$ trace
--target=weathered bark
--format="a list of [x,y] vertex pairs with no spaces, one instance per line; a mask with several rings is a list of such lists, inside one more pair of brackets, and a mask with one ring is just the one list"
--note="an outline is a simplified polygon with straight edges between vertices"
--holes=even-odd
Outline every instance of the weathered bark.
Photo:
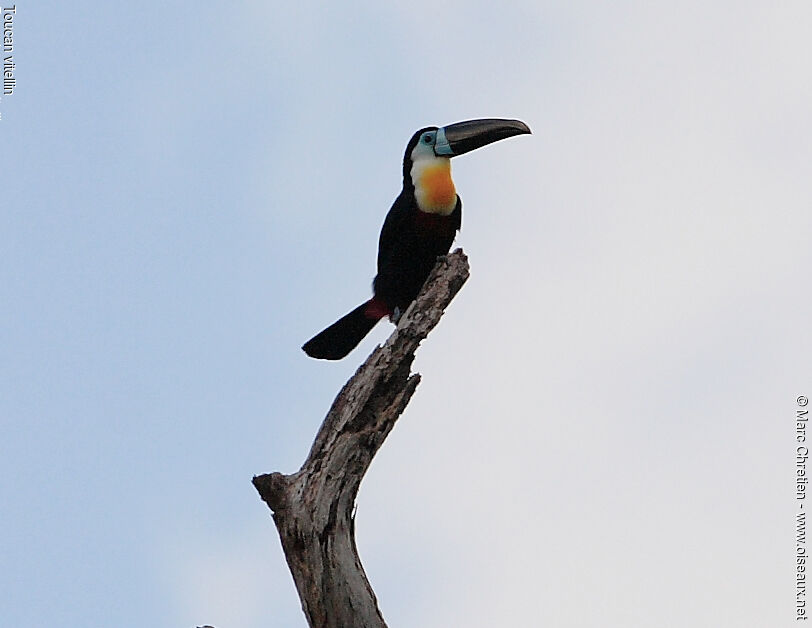
[[459,249],[438,262],[416,300],[406,311],[386,343],[375,350],[338,394],[319,431],[306,461],[298,472],[288,475],[273,473],[254,477],[253,484],[271,510],[310,628],[386,628],[375,595],[364,573],[355,545],[353,507],[360,483],[373,458],[413,394],[420,379],[420,375],[409,373],[417,346],[438,323],[445,309],[469,276],[467,256]]

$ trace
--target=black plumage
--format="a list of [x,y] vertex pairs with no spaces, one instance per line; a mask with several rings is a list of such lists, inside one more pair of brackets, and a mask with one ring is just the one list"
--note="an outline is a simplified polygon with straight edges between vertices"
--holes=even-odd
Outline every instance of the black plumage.
[[418,294],[439,256],[447,254],[461,225],[462,204],[451,179],[449,159],[506,138],[531,132],[526,124],[518,120],[492,119],[478,119],[460,122],[440,128],[434,126],[422,128],[414,134],[407,145],[403,162],[403,188],[387,214],[380,234],[377,261],[377,274],[373,282],[373,297],[359,306],[305,343],[302,348],[310,357],[333,360],[343,358],[363,339],[380,319],[388,316],[395,320],[405,311]]
[[402,314],[417,295],[439,256],[447,254],[461,225],[462,203],[457,194],[455,209],[447,216],[425,212],[419,209],[411,175],[412,151],[424,132],[438,129],[435,127],[427,127],[415,133],[406,148],[403,167],[403,188],[387,214],[380,234],[377,261],[377,274],[373,281],[373,297],[353,310],[304,344],[302,349],[311,357],[332,360],[342,359],[363,339],[381,318],[398,313]]

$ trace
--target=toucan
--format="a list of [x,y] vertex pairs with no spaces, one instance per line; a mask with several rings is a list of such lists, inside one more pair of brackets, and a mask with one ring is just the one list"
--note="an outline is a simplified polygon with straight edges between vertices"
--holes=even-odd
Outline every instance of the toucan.
[[444,127],[428,126],[417,131],[408,142],[403,161],[403,188],[387,214],[380,234],[377,261],[377,274],[373,281],[373,297],[356,308],[306,342],[302,347],[306,354],[314,358],[332,360],[342,359],[366,336],[379,320],[387,316],[395,323],[418,294],[439,256],[447,254],[461,224],[462,204],[451,177],[450,158],[516,135],[531,133],[529,127],[519,120],[501,119],[475,119],[455,123]]

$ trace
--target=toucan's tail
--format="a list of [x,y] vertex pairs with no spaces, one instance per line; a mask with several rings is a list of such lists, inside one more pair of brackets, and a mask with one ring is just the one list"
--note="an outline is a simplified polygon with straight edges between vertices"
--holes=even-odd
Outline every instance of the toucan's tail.
[[373,298],[359,306],[306,342],[302,348],[310,357],[329,360],[338,360],[346,356],[371,330],[379,320],[388,314],[388,310],[377,299]]

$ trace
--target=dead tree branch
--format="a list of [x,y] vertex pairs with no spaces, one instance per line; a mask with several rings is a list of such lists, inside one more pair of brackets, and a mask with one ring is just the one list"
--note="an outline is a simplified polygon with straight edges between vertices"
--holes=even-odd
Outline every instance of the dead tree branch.
[[290,475],[272,473],[254,477],[253,482],[261,497],[269,506],[308,621],[311,628],[382,628],[386,626],[358,556],[354,536],[353,508],[360,483],[372,460],[412,396],[420,379],[419,374],[411,374],[410,370],[418,345],[438,323],[444,311],[469,276],[468,257],[459,249],[438,261],[417,298],[406,311],[386,343],[375,350],[338,394],[317,435],[308,457],[299,471]]

